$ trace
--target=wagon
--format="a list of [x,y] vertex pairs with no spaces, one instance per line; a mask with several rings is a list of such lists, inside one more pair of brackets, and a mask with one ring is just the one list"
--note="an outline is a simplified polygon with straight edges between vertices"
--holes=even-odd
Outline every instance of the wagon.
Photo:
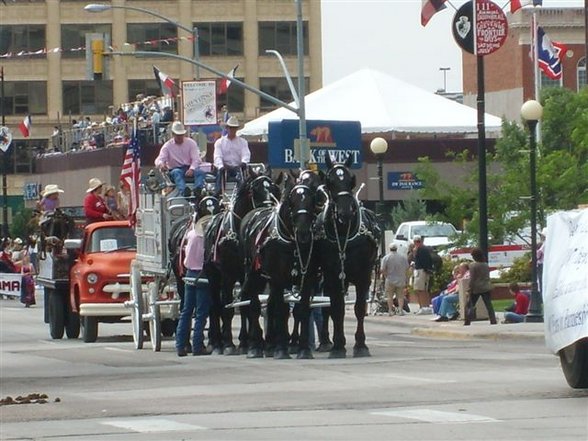
[[137,240],[137,249],[136,258],[132,261],[130,271],[130,298],[125,305],[130,308],[134,342],[136,349],[143,349],[144,330],[148,330],[153,351],[160,351],[161,347],[162,335],[169,336],[173,335],[180,308],[180,298],[175,277],[171,270],[168,243],[171,230],[175,224],[185,221],[191,209],[185,199],[180,197],[167,197],[158,192],[149,192],[145,189],[139,196],[135,233]]

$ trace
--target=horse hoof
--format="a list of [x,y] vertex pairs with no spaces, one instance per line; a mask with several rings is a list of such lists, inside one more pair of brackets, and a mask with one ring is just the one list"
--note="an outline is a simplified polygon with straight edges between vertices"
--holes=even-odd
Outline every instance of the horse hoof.
[[239,355],[239,352],[235,346],[227,346],[229,347],[225,347],[223,351],[223,354],[227,356]]
[[291,357],[287,350],[283,349],[279,349],[274,352],[274,354],[273,358],[276,359],[291,359]]
[[249,348],[247,346],[243,345],[239,345],[238,350],[240,355],[245,355],[249,353]]
[[314,359],[312,352],[310,349],[304,349],[299,351],[298,350],[297,359]]
[[328,342],[330,343],[320,343],[319,347],[317,348],[317,352],[328,352],[332,350],[332,343]]
[[263,353],[266,358],[273,358],[274,356],[274,349],[272,348],[268,348],[264,350]]
[[332,359],[342,358],[346,358],[346,350],[344,349],[332,349],[329,354],[329,358]]
[[214,347],[212,350],[211,354],[214,355],[222,355],[223,353],[223,352],[222,348],[218,347]]
[[297,354],[299,351],[299,347],[297,345],[293,345],[288,347],[290,348],[288,349],[290,354]]
[[363,347],[354,348],[353,352],[353,356],[354,358],[365,357],[371,357],[371,355],[368,347],[365,346]]
[[260,349],[249,349],[247,353],[247,358],[250,359],[259,358],[263,358],[263,351]]

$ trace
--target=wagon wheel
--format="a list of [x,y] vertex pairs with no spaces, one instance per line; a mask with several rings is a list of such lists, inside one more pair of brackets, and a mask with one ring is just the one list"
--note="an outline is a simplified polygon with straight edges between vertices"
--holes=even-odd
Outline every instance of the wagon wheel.
[[149,324],[150,337],[153,351],[158,352],[161,350],[161,342],[162,338],[161,333],[161,319],[160,306],[157,302],[159,297],[158,288],[158,284],[152,281],[149,285],[149,311],[150,315]]
[[130,294],[131,310],[131,317],[133,332],[133,338],[136,349],[143,349],[143,296],[141,282],[140,264],[135,261],[131,262]]

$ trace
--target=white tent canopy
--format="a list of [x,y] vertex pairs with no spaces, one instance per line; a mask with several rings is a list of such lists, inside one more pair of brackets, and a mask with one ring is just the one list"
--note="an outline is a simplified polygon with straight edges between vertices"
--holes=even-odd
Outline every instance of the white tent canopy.
[[[361,121],[362,133],[404,132],[409,133],[477,133],[477,110],[419,88],[376,70],[362,69],[306,96],[306,120]],[[257,136],[267,134],[269,121],[280,121],[284,119],[297,119],[297,115],[284,108],[279,108],[246,124],[238,134],[245,136]],[[485,113],[485,123],[487,132],[499,132],[501,127],[501,118]],[[290,104],[295,107],[295,103]]]

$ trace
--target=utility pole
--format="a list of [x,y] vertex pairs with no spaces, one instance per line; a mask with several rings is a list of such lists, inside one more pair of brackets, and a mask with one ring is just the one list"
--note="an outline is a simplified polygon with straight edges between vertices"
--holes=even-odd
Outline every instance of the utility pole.
[[[8,210],[7,187],[7,183],[8,149],[2,152],[3,157],[2,166],[2,185],[3,205],[2,209],[3,217],[2,234],[4,238],[9,237],[8,222]],[[4,84],[4,69],[2,65],[0,68],[0,105],[1,123],[2,127],[5,127],[5,118],[4,99],[5,95]]]

